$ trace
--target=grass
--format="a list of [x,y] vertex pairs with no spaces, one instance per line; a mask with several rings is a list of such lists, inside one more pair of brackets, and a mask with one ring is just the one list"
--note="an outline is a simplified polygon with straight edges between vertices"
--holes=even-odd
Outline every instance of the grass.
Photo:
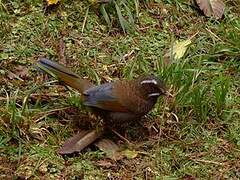
[[[48,179],[64,178],[71,179],[104,179],[108,178],[163,179],[195,178],[202,179],[239,179],[240,163],[240,94],[240,27],[239,6],[236,1],[226,1],[225,18],[219,21],[206,18],[200,14],[194,7],[189,4],[178,1],[140,2],[138,18],[134,32],[124,34],[116,22],[110,31],[103,18],[96,15],[95,10],[88,6],[87,2],[75,2],[63,1],[57,8],[46,11],[41,1],[21,1],[15,0],[10,2],[0,1],[0,66],[0,102],[0,133],[0,162],[1,178],[27,178],[38,179],[42,176]],[[78,129],[75,122],[69,121],[88,116],[76,92],[66,90],[66,88],[43,78],[33,67],[38,57],[43,56],[59,61],[59,42],[62,36],[65,44],[65,54],[69,67],[82,76],[87,77],[97,83],[124,78],[131,79],[143,73],[152,73],[164,79],[174,97],[170,99],[161,99],[140,129],[131,127],[126,130],[128,139],[134,144],[133,148],[144,153],[133,159],[123,159],[117,162],[106,159],[102,152],[88,149],[78,156],[63,158],[56,153],[57,148]],[[176,40],[185,40],[195,35],[184,57],[179,60],[167,59],[165,55]]]

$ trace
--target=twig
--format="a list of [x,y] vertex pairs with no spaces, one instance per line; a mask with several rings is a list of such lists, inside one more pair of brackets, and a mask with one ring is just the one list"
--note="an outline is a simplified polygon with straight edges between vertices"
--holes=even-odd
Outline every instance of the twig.
[[219,165],[223,166],[224,164],[224,163],[213,161],[208,160],[196,159],[190,159],[196,162],[199,162],[211,164]]
[[127,139],[117,132],[115,130],[111,129],[112,132],[114,133],[120,138],[126,142],[130,145],[132,145],[132,143]]
[[51,110],[45,112],[41,112],[40,115],[42,114],[44,114],[33,122],[37,123],[38,122],[49,115],[54,114],[56,112],[64,110],[70,108],[68,107],[62,107],[64,108],[60,108]]
[[82,28],[81,32],[83,33],[83,31],[84,31],[87,19],[89,10],[89,8],[87,8],[87,11],[86,11],[84,19]]
[[[34,93],[35,94],[31,94],[30,97],[31,98],[36,96],[40,96],[53,97],[59,97],[60,95],[59,93],[51,93],[43,95],[42,94]],[[23,97],[21,96],[17,96],[15,97],[0,97],[0,101],[9,100],[17,99],[18,100],[23,99]],[[62,95],[61,93],[61,96],[66,97],[63,93]]]
[[220,38],[210,30],[211,29],[206,28],[207,31],[217,39],[221,41],[224,41]]
[[172,116],[173,115],[177,122],[179,122],[179,118],[178,117],[175,113],[171,112]]
[[128,59],[129,59],[129,57],[133,55],[135,52],[135,50],[132,50],[126,54],[124,54],[122,59],[125,61]]

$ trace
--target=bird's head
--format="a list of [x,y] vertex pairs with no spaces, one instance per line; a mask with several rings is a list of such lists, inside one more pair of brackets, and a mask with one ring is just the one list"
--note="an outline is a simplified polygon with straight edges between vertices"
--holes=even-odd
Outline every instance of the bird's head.
[[149,99],[157,99],[159,96],[164,95],[168,95],[167,90],[163,81],[162,81],[158,78],[157,77],[152,75],[147,75],[149,76],[143,76],[139,78],[138,79],[138,85],[140,89],[141,94],[146,98]]

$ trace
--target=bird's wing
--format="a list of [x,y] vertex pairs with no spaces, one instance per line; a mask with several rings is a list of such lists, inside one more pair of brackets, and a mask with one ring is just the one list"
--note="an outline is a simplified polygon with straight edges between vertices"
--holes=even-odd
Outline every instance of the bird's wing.
[[83,96],[84,94],[84,103],[86,106],[93,107],[97,107],[97,108],[109,111],[120,112],[129,112],[129,110],[121,104],[119,100],[116,95],[113,94],[113,83],[108,83],[93,87],[85,91],[84,90]]

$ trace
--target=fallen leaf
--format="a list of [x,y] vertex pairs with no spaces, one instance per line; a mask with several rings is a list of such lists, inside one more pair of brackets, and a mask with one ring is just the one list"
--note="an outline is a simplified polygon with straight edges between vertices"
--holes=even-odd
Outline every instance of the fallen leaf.
[[43,163],[38,169],[41,174],[46,174],[48,170],[48,166],[47,168],[48,164]]
[[115,166],[116,166],[116,164],[112,164],[112,162],[109,162],[112,160],[109,161],[105,160],[101,160],[97,162],[97,165],[102,167],[109,168]]
[[120,153],[119,154],[119,149],[120,149],[118,145],[109,139],[100,139],[100,140],[95,143],[95,144],[98,148],[104,152],[105,152],[107,157],[114,160],[118,160],[122,159],[122,157]]
[[57,4],[59,1],[60,0],[47,0],[48,6],[51,5]]
[[181,179],[186,180],[196,180],[196,178],[194,176],[190,175],[186,175]]
[[15,79],[15,78],[22,81],[25,79],[27,79],[29,75],[28,73],[28,69],[24,66],[18,65],[20,66],[16,66],[14,70],[14,72],[8,71],[7,77],[10,79]]
[[62,31],[60,37],[59,41],[58,50],[59,62],[64,65],[67,65],[67,63],[65,55],[65,45],[63,37],[64,39],[64,34]]
[[11,80],[15,78],[18,78],[16,77],[18,76],[13,73],[9,71],[8,70],[7,77]]
[[46,129],[48,128],[42,127],[41,128],[41,123],[38,123],[29,127],[29,130],[28,130],[31,135],[31,137],[35,138],[36,139],[44,141],[46,137],[46,134],[50,132]]
[[175,59],[179,59],[183,57],[188,47],[191,43],[191,41],[189,38],[188,40],[180,41],[176,41],[178,42],[174,43],[172,51],[173,55]]
[[126,149],[122,151],[121,150],[121,154],[127,158],[128,159],[133,159],[137,157],[138,153],[137,151],[133,150]]
[[199,7],[203,12],[205,16],[209,17],[213,17],[217,19],[218,19],[222,18],[224,11],[225,6],[223,1],[221,0],[196,0],[197,3]]
[[23,79],[26,79],[27,78],[29,74],[28,73],[28,69],[24,66],[18,65],[20,66],[18,66],[15,68],[16,72],[17,75]]
[[64,144],[58,151],[58,153],[62,155],[71,154],[77,152],[79,152],[86,147],[92,143],[102,135],[103,131],[98,131],[94,130],[90,131],[82,130],[77,134],[76,134],[72,137],[67,140]]

